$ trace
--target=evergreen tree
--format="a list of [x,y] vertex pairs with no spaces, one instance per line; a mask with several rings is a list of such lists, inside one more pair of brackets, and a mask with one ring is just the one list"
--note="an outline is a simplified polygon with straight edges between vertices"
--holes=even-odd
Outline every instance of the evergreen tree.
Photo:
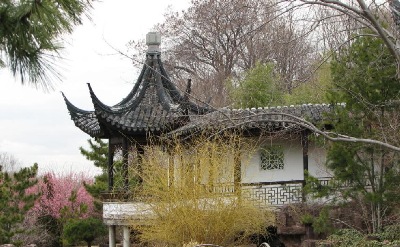
[[94,138],[96,139],[89,139],[87,140],[89,145],[90,150],[87,150],[82,147],[79,148],[82,155],[86,157],[87,160],[92,161],[95,166],[102,169],[104,173],[105,172],[107,171],[108,163],[108,143],[105,142],[98,138]]
[[101,197],[101,193],[107,191],[108,187],[108,143],[105,142],[98,138],[92,139],[88,139],[89,149],[85,149],[82,147],[79,148],[82,155],[86,157],[86,159],[92,161],[95,166],[102,169],[102,174],[95,176],[95,180],[93,184],[84,184],[87,191],[96,199],[94,203],[97,211],[101,211],[102,209]]
[[[396,75],[396,64],[394,59],[380,39],[364,36],[355,39],[350,46],[340,51],[332,63],[332,73],[334,85],[328,96],[333,103],[346,102],[346,108],[337,109],[337,120],[333,124],[336,132],[346,135],[362,138],[367,138],[398,143],[400,125],[397,125],[400,82]],[[329,150],[327,164],[334,174],[334,181],[329,188],[316,187],[324,195],[338,195],[346,200],[361,201],[367,210],[363,210],[369,232],[379,232],[387,222],[385,221],[393,208],[400,200],[399,192],[400,188],[398,182],[400,178],[399,169],[399,154],[381,147],[359,143],[348,143],[338,142],[332,144]]]
[[15,76],[19,75],[23,84],[27,81],[31,82],[34,86],[42,86],[46,88],[50,86],[49,79],[51,79],[51,75],[60,78],[54,66],[55,59],[59,58],[59,52],[62,47],[62,35],[67,34],[72,32],[74,27],[82,23],[82,16],[88,15],[88,11],[91,7],[91,0],[22,0],[18,1],[8,0],[2,0],[0,3],[0,67],[8,67]]
[[20,228],[19,224],[23,222],[26,213],[34,204],[39,195],[36,193],[28,193],[28,190],[34,186],[37,182],[37,177],[38,165],[35,163],[32,167],[22,168],[18,172],[12,173],[4,172],[0,170],[0,244],[7,244],[12,243],[13,236],[18,232],[24,231]]
[[[108,144],[100,139],[96,138],[92,140],[90,138],[88,141],[89,145],[89,149],[85,149],[82,147],[80,147],[81,154],[85,156],[87,160],[93,161],[95,166],[102,169],[102,174],[96,176],[93,184],[85,184],[85,188],[91,195],[97,199],[95,202],[96,208],[101,211],[102,205],[101,200],[101,193],[108,191]],[[117,152],[115,156],[113,165],[114,181],[114,188],[116,191],[123,190],[122,160],[122,158]],[[129,177],[129,181],[131,188],[135,187],[138,183],[138,178],[133,176]]]

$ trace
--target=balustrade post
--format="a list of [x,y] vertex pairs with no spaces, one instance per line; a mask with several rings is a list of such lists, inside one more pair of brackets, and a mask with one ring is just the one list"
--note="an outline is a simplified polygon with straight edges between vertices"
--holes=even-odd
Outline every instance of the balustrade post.
[[116,247],[116,226],[114,225],[112,225],[108,227],[109,229],[109,247]]
[[128,226],[123,226],[123,247],[130,247],[130,230]]

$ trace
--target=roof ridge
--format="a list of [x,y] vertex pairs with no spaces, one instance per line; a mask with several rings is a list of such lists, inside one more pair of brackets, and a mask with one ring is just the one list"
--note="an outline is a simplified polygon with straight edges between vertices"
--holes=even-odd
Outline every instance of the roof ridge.
[[61,93],[67,106],[67,109],[70,111],[72,111],[76,113],[81,113],[83,114],[88,113],[92,113],[93,111],[84,110],[80,108],[77,107],[70,102],[62,91],[61,92]]
[[146,71],[145,68],[146,64],[144,64],[140,74],[134,85],[134,86],[127,96],[124,98],[118,103],[113,106],[115,107],[124,104],[126,104],[136,93],[140,86],[140,83],[142,80]]
[[259,110],[264,109],[262,110],[275,109],[290,108],[294,108],[306,106],[326,106],[341,105],[345,105],[345,103],[329,104],[331,103],[305,103],[303,104],[299,104],[281,105],[268,106],[256,107],[239,108],[229,107],[225,107],[217,109],[217,111],[221,109],[227,109],[231,111],[234,110],[238,111],[241,110]]
[[87,83],[89,90],[93,105],[94,105],[95,111],[99,108],[104,111],[108,112],[112,112],[111,107],[105,104],[99,100],[99,99],[94,92],[90,84],[91,83]]

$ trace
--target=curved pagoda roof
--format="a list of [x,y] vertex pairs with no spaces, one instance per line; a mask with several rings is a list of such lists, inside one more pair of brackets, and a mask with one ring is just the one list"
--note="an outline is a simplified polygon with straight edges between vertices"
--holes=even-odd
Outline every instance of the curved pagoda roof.
[[149,48],[146,55],[146,60],[139,77],[129,94],[121,101],[113,106],[109,106],[101,102],[94,92],[90,84],[88,84],[91,98],[94,106],[94,111],[89,111],[83,110],[75,106],[63,95],[68,109],[72,119],[77,127],[92,137],[107,138],[124,135],[132,137],[135,136],[144,136],[150,133],[165,133],[180,127],[189,121],[190,117],[203,114],[208,112],[208,108],[202,107],[188,100],[188,92],[183,95],[180,91],[171,81],[163,66],[161,59],[161,53],[159,49],[160,39],[159,34],[153,33],[147,34],[147,43]]

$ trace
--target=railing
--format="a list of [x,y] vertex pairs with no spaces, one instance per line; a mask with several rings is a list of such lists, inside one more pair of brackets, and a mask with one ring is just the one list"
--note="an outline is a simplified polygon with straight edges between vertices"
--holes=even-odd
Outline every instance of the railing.
[[234,184],[217,184],[212,187],[214,193],[218,193],[225,196],[239,195],[248,200],[252,201],[261,208],[269,206],[269,205],[278,206],[294,203],[302,202],[303,198],[302,194],[303,180],[297,180],[293,181],[266,182],[262,183],[243,183],[236,187]]
[[[346,182],[334,180],[330,177],[323,177],[325,178],[320,178],[318,179],[319,185],[324,186],[328,186],[328,185],[336,187],[343,187],[343,188],[355,186],[356,183],[349,181],[344,181]],[[368,177],[364,177],[362,180],[361,185],[362,183],[365,188],[369,188],[372,186],[371,182],[372,182]],[[376,175],[374,183],[377,184],[380,177]]]
[[142,202],[146,201],[146,197],[145,197],[142,195],[135,195],[135,193],[131,191],[118,190],[114,190],[112,191],[102,192],[101,194],[101,198],[103,201],[104,202]]
[[[208,188],[211,192],[223,195],[224,196],[242,196],[242,197],[252,201],[261,208],[269,206],[281,206],[296,203],[300,203],[304,201],[303,190],[304,180],[295,180],[291,181],[280,181],[274,182],[252,183],[232,184],[234,183],[216,184]],[[117,201],[125,202],[129,201],[136,202],[143,202],[146,198],[135,196],[131,192],[117,191],[103,193],[103,200],[107,202],[119,202]],[[328,185],[332,178],[321,178],[319,181],[322,186]]]
[[254,202],[261,208],[269,206],[280,206],[288,204],[299,203],[303,201],[302,191],[303,183],[295,181],[288,182],[279,184],[268,184],[250,185],[252,184],[242,186],[242,196]]

